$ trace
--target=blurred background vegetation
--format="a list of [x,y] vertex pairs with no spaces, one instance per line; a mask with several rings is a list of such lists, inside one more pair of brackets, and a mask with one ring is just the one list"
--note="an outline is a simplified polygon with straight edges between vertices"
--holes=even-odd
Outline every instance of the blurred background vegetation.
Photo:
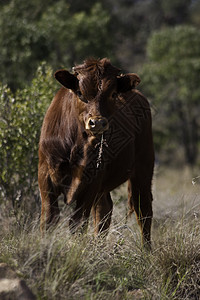
[[80,63],[89,56],[110,58],[113,64],[122,68],[122,72],[137,72],[143,81],[139,88],[150,100],[152,108],[155,146],[157,162],[177,167],[181,167],[186,164],[192,167],[199,166],[200,128],[200,83],[200,0],[89,0],[85,1],[77,0],[61,0],[57,1],[49,0],[0,0],[0,7],[0,123],[0,204],[5,203],[5,198],[16,208],[26,202],[26,207],[30,208],[34,204],[39,202],[39,195],[37,185],[37,151],[41,125],[46,110],[54,94],[59,87],[53,79],[53,72],[62,67],[70,69],[75,64]]

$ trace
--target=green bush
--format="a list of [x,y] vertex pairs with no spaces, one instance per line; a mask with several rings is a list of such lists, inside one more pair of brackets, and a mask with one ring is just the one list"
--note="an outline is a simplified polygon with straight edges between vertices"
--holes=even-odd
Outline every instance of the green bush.
[[8,1],[0,7],[0,47],[1,49],[0,62],[1,67],[0,80],[7,84],[13,89],[21,88],[31,80],[38,64],[44,60],[52,66],[70,66],[81,61],[89,56],[94,56],[98,57],[111,56],[112,52],[112,40],[110,37],[110,18],[108,13],[100,3],[91,3],[89,11],[79,10],[79,5],[75,6],[76,10],[72,12],[72,6],[65,0],[54,1],[50,0],[44,0],[43,2],[36,0],[14,0]]
[[154,119],[155,135],[155,141],[156,149],[160,149],[164,145],[168,152],[173,148],[175,154],[178,147],[182,146],[184,153],[186,163],[193,166],[198,162],[199,156],[199,143],[200,139],[199,130],[199,106],[200,88],[199,84],[200,62],[200,32],[196,27],[186,26],[177,26],[173,28],[165,28],[153,33],[148,42],[147,48],[148,62],[143,66],[142,84],[142,88],[147,96],[152,99],[153,103],[157,108],[157,115]]
[[17,208],[23,204],[26,198],[26,206],[32,205],[34,202],[39,200],[39,195],[37,185],[38,144],[42,122],[45,112],[55,92],[56,88],[52,74],[52,69],[43,62],[38,68],[36,75],[31,84],[31,85],[21,90],[17,90],[14,95],[7,86],[0,86],[0,104],[1,108],[0,113],[0,166],[1,170],[0,179],[0,204],[5,203],[12,203],[13,208]]

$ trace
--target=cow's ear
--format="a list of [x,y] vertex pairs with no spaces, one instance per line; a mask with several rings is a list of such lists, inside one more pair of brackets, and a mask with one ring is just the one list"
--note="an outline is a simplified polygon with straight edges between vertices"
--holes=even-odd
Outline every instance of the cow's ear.
[[140,82],[141,81],[139,76],[137,74],[133,73],[129,73],[129,74],[122,75],[117,78],[117,89],[119,93],[127,92],[128,91],[135,88]]
[[57,72],[56,70],[54,77],[55,75],[56,80],[62,85],[67,88],[72,90],[76,92],[78,87],[78,81],[77,77],[72,74],[66,70],[58,70]]

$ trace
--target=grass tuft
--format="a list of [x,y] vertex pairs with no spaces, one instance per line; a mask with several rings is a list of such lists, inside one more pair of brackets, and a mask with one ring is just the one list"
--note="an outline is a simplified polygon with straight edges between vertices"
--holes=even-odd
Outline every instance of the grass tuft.
[[107,299],[200,299],[200,217],[196,212],[198,208],[198,199],[193,208],[186,204],[185,215],[181,207],[177,208],[176,214],[170,213],[168,209],[166,215],[156,213],[156,208],[152,236],[152,253],[141,249],[139,229],[133,218],[126,223],[124,191],[122,187],[114,196],[121,200],[116,203],[111,228],[107,239],[94,238],[91,228],[87,235],[71,235],[67,226],[69,219],[63,219],[53,231],[42,238],[39,232],[38,215],[35,219],[26,217],[26,222],[20,222],[11,215],[2,214],[0,221],[1,230],[0,257],[0,262],[5,262],[16,270],[20,277],[24,278],[38,299]]

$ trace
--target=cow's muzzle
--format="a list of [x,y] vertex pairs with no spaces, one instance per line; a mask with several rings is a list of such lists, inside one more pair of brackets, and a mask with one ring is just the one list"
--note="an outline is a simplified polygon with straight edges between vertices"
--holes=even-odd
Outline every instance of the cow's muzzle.
[[108,130],[109,126],[108,120],[106,118],[102,117],[91,117],[91,119],[90,117],[86,123],[86,129],[90,131],[92,134],[97,135],[95,134],[100,134],[107,130]]

